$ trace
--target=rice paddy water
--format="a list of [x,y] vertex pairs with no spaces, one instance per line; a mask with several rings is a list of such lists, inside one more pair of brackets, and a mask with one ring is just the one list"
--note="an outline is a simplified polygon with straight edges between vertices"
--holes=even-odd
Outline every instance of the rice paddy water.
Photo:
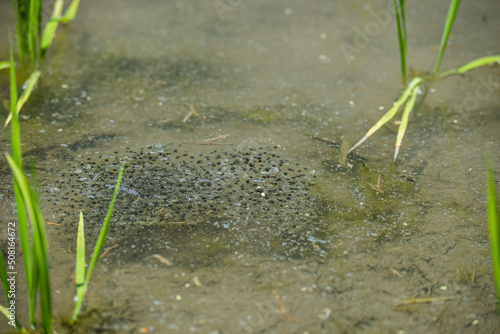
[[[487,66],[436,82],[412,118],[396,163],[392,153],[398,126],[389,121],[357,150],[346,153],[364,132],[391,108],[401,84],[400,57],[393,1],[214,1],[90,1],[80,2],[76,17],[68,26],[59,26],[43,61],[38,84],[20,114],[23,150],[34,162],[49,249],[54,328],[59,333],[388,333],[493,333],[499,330],[498,306],[490,256],[484,181],[484,146],[489,142],[499,171],[499,66]],[[500,9],[494,1],[462,1],[440,68],[444,72],[481,57],[499,54]],[[434,67],[449,3],[426,0],[405,3],[407,78],[426,77],[421,71]],[[93,250],[123,162],[126,166],[101,256],[95,265],[79,317],[74,325],[69,325],[75,306],[75,255],[80,210],[84,216],[87,255]],[[10,169],[5,159],[0,161],[0,223],[17,221]],[[22,324],[28,323],[27,287],[21,282],[23,263],[18,263],[16,311]],[[0,30],[6,32],[14,25],[11,2],[0,2]],[[8,69],[0,71],[0,95],[8,100]],[[0,41],[0,61],[8,60],[8,39]],[[0,138],[1,152],[10,151],[7,129]],[[4,319],[0,320],[0,332],[14,332]],[[2,232],[0,246],[7,249],[7,235]]]

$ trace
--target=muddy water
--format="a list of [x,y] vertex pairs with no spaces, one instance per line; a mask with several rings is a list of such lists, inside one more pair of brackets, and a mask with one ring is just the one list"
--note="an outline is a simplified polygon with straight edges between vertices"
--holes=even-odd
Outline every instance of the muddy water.
[[[495,333],[499,327],[490,261],[484,198],[484,147],[490,143],[499,162],[499,67],[493,67],[436,83],[418,112],[414,114],[397,163],[391,162],[397,129],[389,125],[346,158],[345,150],[362,136],[396,97],[399,88],[399,62],[393,18],[387,10],[391,1],[317,1],[311,4],[299,1],[220,1],[217,8],[209,1],[131,1],[82,2],[76,21],[60,29],[46,62],[40,88],[23,111],[24,149],[35,157],[41,188],[41,202],[49,234],[55,313],[58,319],[70,318],[75,287],[72,281],[77,218],[81,209],[87,220],[87,243],[94,243],[107,207],[120,161],[128,163],[106,244],[108,251],[96,267],[77,332],[156,333]],[[475,58],[500,53],[496,31],[500,28],[499,10],[494,1],[463,3],[441,68],[457,67]],[[432,69],[448,4],[421,1],[408,3],[409,64],[416,73]],[[2,166],[2,221],[14,220],[12,192],[5,162]],[[10,3],[0,3],[2,32],[12,25]],[[7,97],[7,79],[2,72],[2,94]],[[6,59],[6,39],[2,39],[0,57]],[[7,150],[7,135],[4,131],[0,146]]]

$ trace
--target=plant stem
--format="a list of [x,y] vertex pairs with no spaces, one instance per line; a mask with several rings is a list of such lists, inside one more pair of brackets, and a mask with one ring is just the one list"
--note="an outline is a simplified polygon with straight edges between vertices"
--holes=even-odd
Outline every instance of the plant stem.
[[433,73],[436,74],[438,73],[441,62],[446,46],[456,15],[461,0],[452,0],[449,8],[446,21],[445,26],[443,33],[439,53],[435,65]]
[[394,9],[396,20],[397,29],[398,37],[398,41],[400,52],[401,73],[402,79],[402,83],[405,84],[406,80],[406,30],[405,7],[405,0],[399,0],[399,7],[396,0],[393,0]]
[[491,156],[491,152],[488,152],[486,174],[487,197],[488,215],[488,220],[490,241],[491,255],[495,283],[497,294],[497,299],[499,308],[500,310],[500,243],[499,220],[495,184],[493,160]]

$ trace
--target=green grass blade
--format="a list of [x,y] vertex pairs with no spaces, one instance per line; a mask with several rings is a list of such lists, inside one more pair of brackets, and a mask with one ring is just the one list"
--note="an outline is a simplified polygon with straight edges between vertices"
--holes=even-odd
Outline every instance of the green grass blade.
[[[13,116],[11,127],[11,137],[12,157],[17,166],[22,167],[22,159],[21,140],[19,120],[17,110],[17,91],[16,76],[11,39],[9,35],[10,47],[10,111]],[[29,241],[28,234],[27,219],[23,201],[22,202],[21,192],[16,182],[14,182],[15,197],[17,205],[18,225],[24,261],[26,278],[28,287],[30,287],[31,277],[31,262],[29,248]]]
[[490,155],[487,161],[486,176],[487,195],[488,217],[488,221],[490,240],[491,254],[493,269],[495,283],[497,294],[497,299],[499,308],[500,310],[500,234],[499,225],[500,223],[497,203],[493,160]]
[[24,172],[16,164],[13,157],[7,156],[8,162],[14,175],[14,185],[15,197],[17,209],[19,236],[23,253],[23,259],[25,270],[25,274],[28,291],[29,317],[30,326],[33,330],[35,320],[34,316],[35,314],[37,279],[36,271],[32,270],[35,265],[29,243],[28,221],[27,208],[25,202],[26,195],[29,191],[29,189],[23,181],[22,175]]
[[[31,189],[23,169],[19,167],[10,155],[7,155],[7,160],[14,176],[14,179],[21,193],[22,200],[29,215],[33,232],[32,241],[32,252],[31,283],[28,287],[30,300],[30,316],[34,309],[33,300],[36,300],[36,292],[40,287],[41,312],[42,318],[42,326],[46,333],[51,333],[51,323],[52,319],[51,310],[50,279],[49,275],[48,252],[48,248],[43,218],[38,203],[38,196],[36,190]],[[32,327],[35,324],[31,323]]]
[[0,64],[0,70],[2,69],[6,69],[10,68],[10,62],[8,61],[1,61]]
[[398,131],[396,144],[395,148],[394,161],[395,161],[398,155],[401,145],[409,120],[409,116],[415,105],[417,97],[419,94],[420,86],[416,86],[412,91],[410,97],[407,102],[403,111],[401,122]]
[[33,64],[35,59],[36,41],[36,28],[34,25],[36,21],[34,18],[36,18],[36,14],[34,14],[35,10],[35,6],[33,3],[24,1],[27,7],[27,14],[26,18],[22,18],[21,24],[23,24],[25,33],[20,38],[26,38],[26,48],[25,52],[29,57]]
[[31,189],[23,169],[19,167],[10,155],[6,155],[7,160],[14,176],[14,179],[21,193],[22,199],[31,222],[32,230],[33,228],[32,247],[32,268],[31,272],[32,276],[33,284],[31,284],[31,293],[35,294],[37,285],[40,283],[42,287],[41,291],[42,303],[42,312],[43,314],[45,302],[43,297],[47,297],[50,303],[50,286],[47,290],[47,284],[49,284],[48,273],[48,247],[46,241],[45,229],[43,219],[38,203],[38,196],[36,190]]
[[[41,71],[37,70],[35,70],[30,76],[26,82],[26,84],[25,82],[26,87],[21,94],[17,103],[17,112],[19,113],[23,106],[27,101],[31,94],[41,74]],[[12,118],[12,113],[9,113],[4,125],[5,127],[8,125]]]
[[[49,273],[48,252],[46,241],[46,240],[38,240],[37,242],[33,242],[34,246],[34,261],[37,265],[38,287],[40,291],[40,308],[42,327],[45,333],[51,333],[52,321],[51,298],[50,277]],[[42,239],[43,235],[40,231],[40,223],[34,230],[34,238]]]
[[[27,332],[25,330],[19,323],[16,318],[16,320],[14,322],[14,326],[17,333],[23,333]],[[0,313],[4,314],[11,323],[9,310],[6,310],[8,309],[1,305],[0,306]]]
[[63,0],[55,0],[54,7],[52,15],[48,22],[46,24],[43,33],[41,43],[41,48],[42,56],[44,55],[51,44],[60,21],[64,2]]
[[120,168],[118,178],[115,187],[112,199],[109,206],[108,210],[99,234],[87,272],[85,281],[84,285],[80,291],[82,295],[78,297],[77,303],[73,314],[71,322],[76,321],[82,306],[84,297],[89,285],[93,269],[97,261],[105,240],[109,224],[112,214],[114,206],[119,190],[125,167],[125,163],[123,163]]
[[73,0],[69,6],[68,7],[64,15],[61,20],[62,23],[66,23],[73,20],[75,18],[79,5],[80,0]]
[[9,319],[9,312],[4,306],[0,305],[0,312],[3,314]]
[[401,66],[402,70],[402,79],[403,85],[406,81],[406,65],[407,61],[406,57],[406,53],[407,45],[406,47],[407,37],[406,21],[405,8],[405,0],[400,0],[401,16],[401,20],[403,36],[403,46],[401,47],[403,55],[402,58],[402,62]]
[[464,65],[457,69],[452,69],[445,72],[444,72],[438,76],[438,78],[442,78],[455,74],[461,74],[473,69],[483,66],[484,66],[496,63],[500,64],[500,55],[494,55],[492,56],[488,56],[476,59]]
[[85,280],[85,246],[84,223],[83,214],[81,211],[79,220],[77,236],[76,261],[75,273],[76,293],[78,298],[83,297],[84,293],[83,288]]
[[[9,35],[10,51],[10,63],[9,61],[10,69],[10,113],[15,114],[16,120],[17,120],[17,100],[18,102],[16,75],[14,59],[12,45],[11,37]],[[18,121],[16,121],[16,124],[12,124],[12,128],[11,141],[14,160],[21,166],[21,154],[20,137],[20,133]]]
[[[25,330],[15,318],[14,325],[16,326],[14,326],[17,333],[23,333],[27,332]],[[0,306],[0,313],[4,314],[9,320],[9,322],[11,322],[10,318],[10,314],[8,309],[1,305]]]
[[438,73],[439,69],[446,46],[456,15],[461,0],[452,0],[449,8],[446,21],[445,26],[442,37],[440,48],[437,59],[435,65],[433,73],[436,74]]
[[[0,277],[8,305],[12,304],[11,303],[12,298],[9,297],[10,284],[7,280],[8,276],[7,272],[7,268],[6,268],[3,256],[3,251],[0,250]],[[9,318],[9,314],[7,310],[4,310],[8,313],[4,313],[9,320],[12,320]],[[11,244],[9,241],[9,246],[11,246]],[[15,246],[15,244],[13,241],[13,246]]]
[[[28,299],[30,310],[29,315],[30,327],[35,323],[34,314],[36,295],[36,290],[33,289],[32,278],[32,261],[29,243],[28,220],[25,205],[23,199],[22,190],[19,184],[14,177],[14,190],[17,209],[18,224],[19,236],[22,250],[26,281],[28,292],[35,291],[35,294],[29,292]],[[9,35],[10,53],[10,112],[12,113],[11,136],[12,158],[13,162],[18,168],[22,168],[22,160],[21,141],[19,120],[17,110],[17,89],[16,76],[11,37]]]
[[25,29],[27,32],[27,44],[28,48],[27,52],[31,60],[34,64],[38,60],[39,52],[38,48],[40,36],[41,18],[41,1],[31,1],[26,4],[29,6],[28,15],[28,20],[22,23],[26,25]]
[[500,55],[495,55],[493,56],[489,56],[480,58],[472,61],[463,66],[458,69],[458,73],[463,73],[481,66],[489,65],[495,63],[500,63]]
[[15,21],[16,33],[17,48],[18,50],[18,56],[22,63],[24,60],[24,50],[26,49],[24,46],[25,39],[22,37],[24,36],[22,28],[22,21],[23,23],[21,11],[22,13],[21,7],[20,9],[21,4],[18,0],[14,0]]
[[386,123],[395,116],[399,109],[406,101],[415,87],[421,83],[423,79],[419,77],[416,77],[410,82],[404,92],[388,111],[381,117],[377,123],[373,126],[369,130],[360,141],[359,141],[348,151],[350,152],[354,150],[358,146],[362,143],[378,130]]
[[38,184],[36,170],[33,161],[30,161],[31,172],[33,183],[33,187],[30,188],[31,202],[35,216],[32,218],[34,251],[37,257],[37,263],[39,268],[40,282],[40,293],[42,326],[44,329],[45,333],[51,333],[52,318],[50,278],[49,265],[48,261],[49,257],[48,246],[44,220],[41,212],[39,203]]
[[23,91],[18,101],[17,110],[19,112],[28,99],[32,92],[41,74],[41,71],[37,70],[35,70],[30,76],[26,82],[25,83],[26,88]]
[[[34,251],[35,245],[37,242],[37,240],[32,240],[31,255],[32,261],[31,276],[32,284],[28,291],[30,300],[29,299],[30,304],[29,305],[30,319],[34,319],[35,315],[36,305],[38,294],[37,292],[39,288],[40,284],[40,275],[38,262],[38,258]],[[34,322],[29,324],[33,331],[35,328],[35,324]]]
[[406,79],[406,30],[405,7],[405,0],[399,0],[399,7],[396,0],[393,0],[394,10],[395,15],[396,19],[396,25],[397,29],[398,41],[400,53],[400,58],[401,70],[402,82],[405,83]]

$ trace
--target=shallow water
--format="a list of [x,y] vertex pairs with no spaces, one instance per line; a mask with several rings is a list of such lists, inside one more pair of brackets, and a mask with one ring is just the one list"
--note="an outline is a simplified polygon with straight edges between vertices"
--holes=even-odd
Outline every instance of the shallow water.
[[[68,320],[73,306],[74,247],[79,210],[83,210],[87,223],[87,244],[93,244],[110,199],[120,161],[128,162],[106,244],[109,251],[98,263],[86,299],[82,321],[76,332],[138,333],[145,326],[153,333],[494,333],[499,327],[490,260],[484,198],[484,147],[489,144],[499,162],[499,66],[437,82],[411,120],[398,161],[392,162],[396,128],[388,125],[346,158],[345,150],[358,140],[392,102],[400,89],[399,60],[393,19],[386,10],[392,1],[317,1],[311,4],[299,1],[220,1],[232,5],[220,16],[211,1],[129,1],[84,1],[75,21],[60,29],[49,54],[39,88],[23,112],[24,150],[34,156],[40,180],[42,209],[49,229],[55,316]],[[476,58],[500,53],[497,34],[500,25],[499,10],[494,1],[463,2],[441,69],[456,67]],[[421,1],[408,3],[409,64],[416,73],[432,69],[448,4]],[[14,219],[12,191],[5,161],[1,163],[0,209],[6,222]],[[0,25],[5,32],[12,24],[10,2],[0,2]],[[7,77],[0,72],[0,95],[7,96]],[[6,39],[0,43],[0,59],[7,58]],[[7,149],[7,135],[4,131],[0,146]],[[346,56],[346,45],[357,47]]]

